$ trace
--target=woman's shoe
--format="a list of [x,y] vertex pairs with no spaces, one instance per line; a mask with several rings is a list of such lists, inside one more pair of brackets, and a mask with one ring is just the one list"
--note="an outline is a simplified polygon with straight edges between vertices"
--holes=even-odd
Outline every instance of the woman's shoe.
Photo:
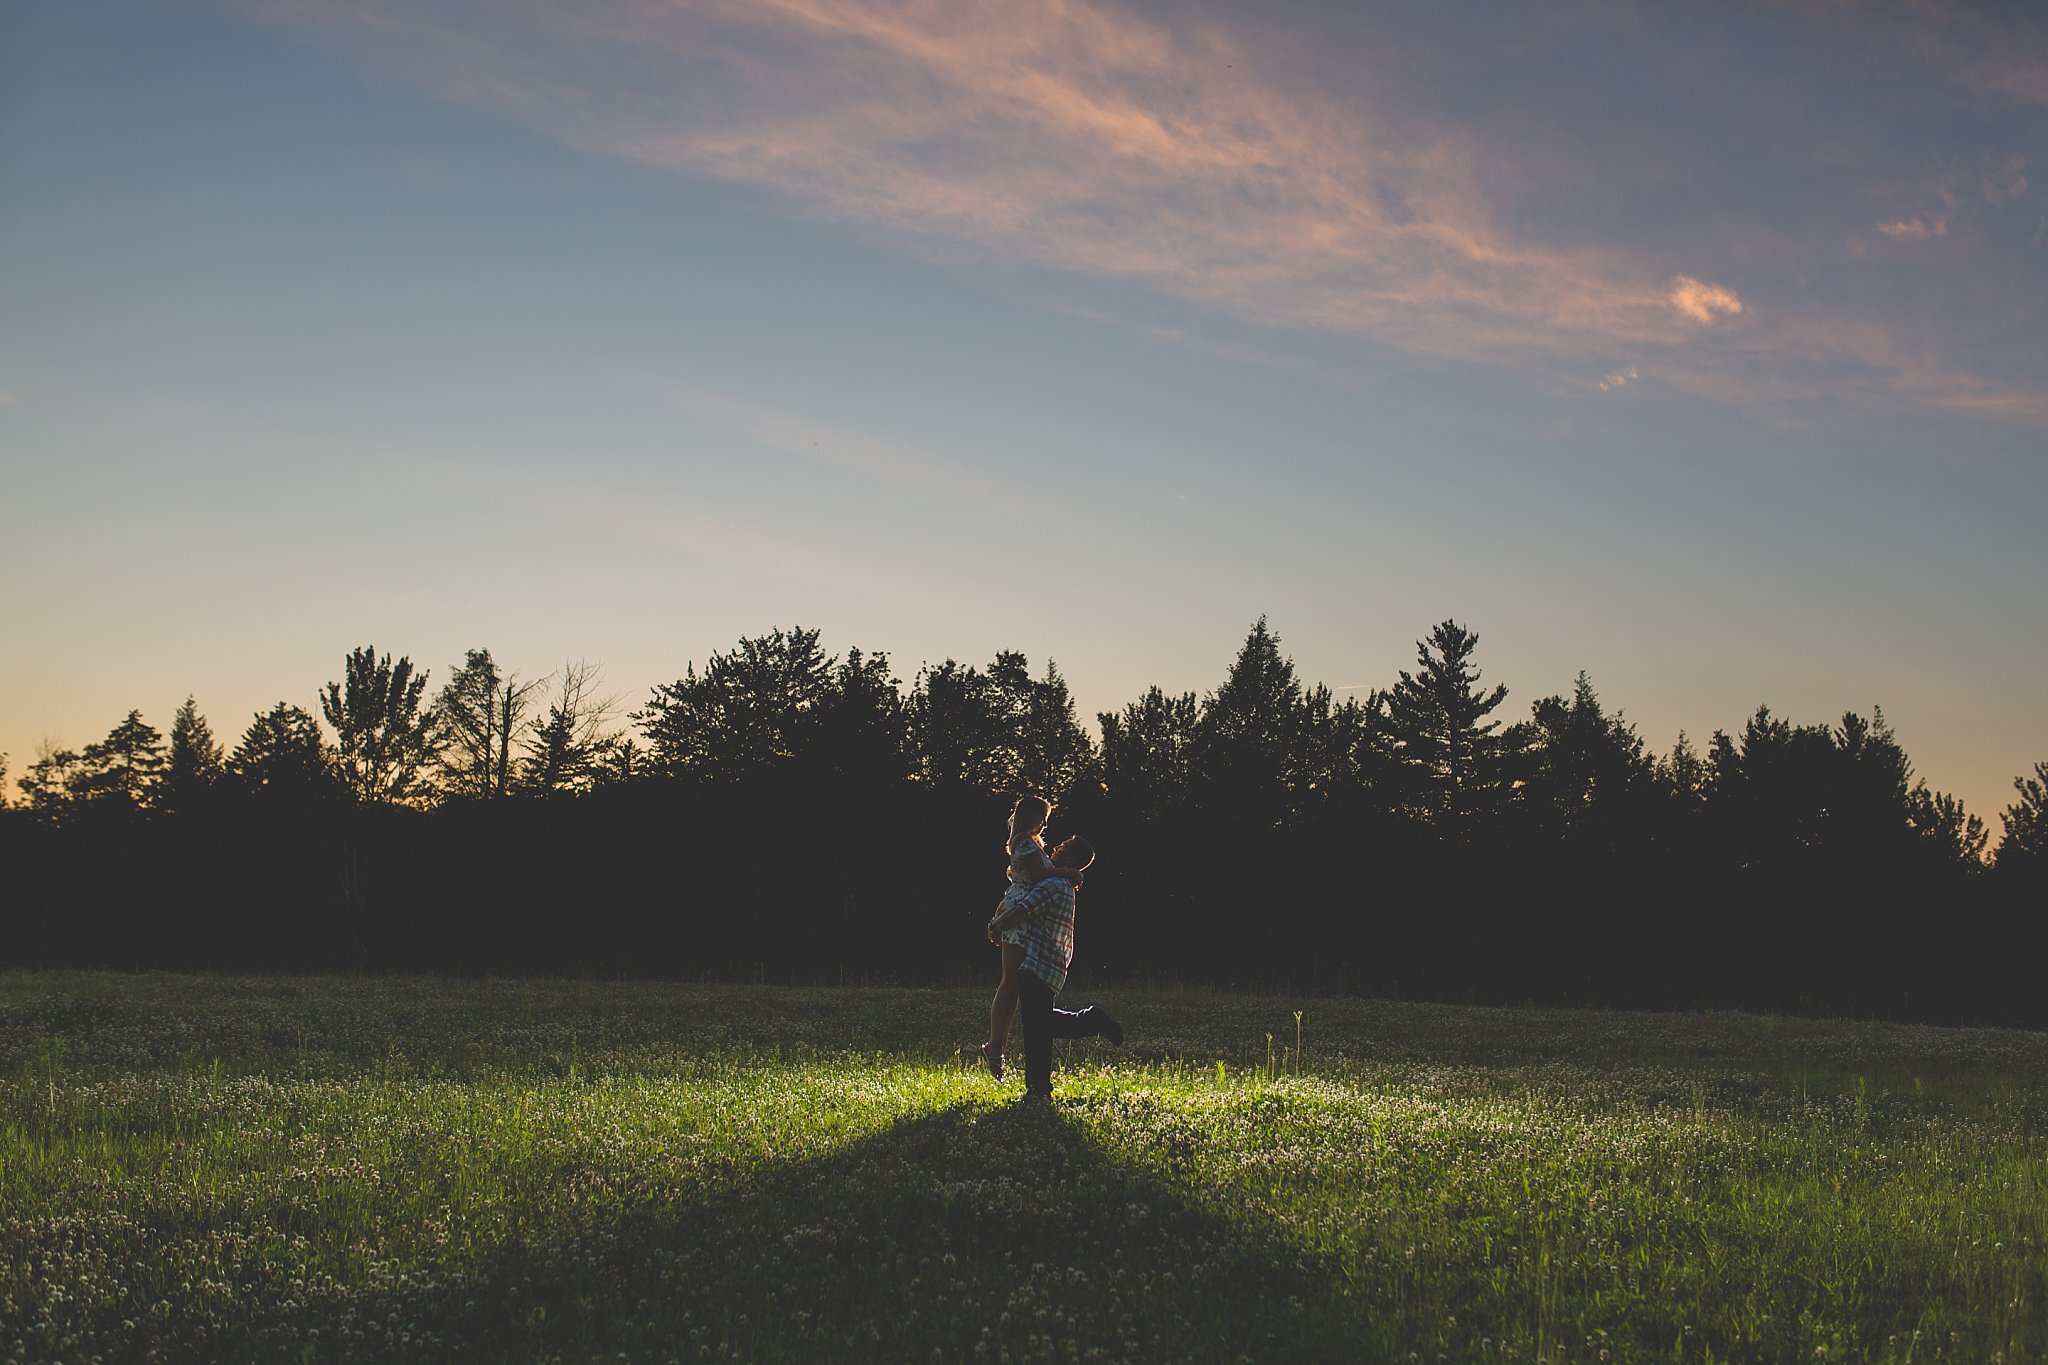
[[1004,1054],[1000,1051],[991,1051],[992,1044],[983,1044],[977,1050],[994,1080],[1000,1081],[1004,1073]]

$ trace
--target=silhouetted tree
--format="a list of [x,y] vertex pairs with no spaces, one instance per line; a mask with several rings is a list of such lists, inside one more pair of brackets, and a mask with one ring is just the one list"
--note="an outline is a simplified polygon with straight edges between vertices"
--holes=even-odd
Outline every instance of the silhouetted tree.
[[79,763],[79,756],[73,751],[61,748],[46,737],[39,745],[36,759],[27,768],[20,782],[25,805],[41,819],[52,824],[61,822],[70,811],[73,782]]
[[1908,801],[1912,766],[1880,708],[1874,706],[1871,719],[1846,712],[1835,732],[1836,749],[1842,761],[1841,794],[1830,808],[1834,839],[1868,853],[1890,852],[1906,847],[1911,828]]
[[1718,843],[1735,866],[1754,869],[1773,867],[1806,850],[1826,846],[1837,763],[1833,732],[1825,725],[1794,726],[1760,705],[1738,737],[1716,730],[1709,753],[1710,782],[1708,804]]
[[855,647],[835,666],[818,710],[810,757],[817,771],[843,789],[881,791],[910,777],[907,712],[901,689],[885,653],[865,654]]
[[2016,777],[2013,785],[2020,799],[2000,812],[2003,831],[1995,856],[1995,868],[2003,881],[2033,885],[2048,883],[2048,761],[2035,763],[2031,776]]
[[967,791],[1008,796],[1031,791],[1061,802],[1078,786],[1095,783],[1095,746],[1081,725],[1066,684],[1056,665],[1049,662],[1043,680],[1032,679],[1025,654],[1000,651],[985,672],[951,661],[919,670],[906,706],[914,770],[920,779],[940,791]]
[[72,797],[89,810],[132,812],[146,809],[154,803],[166,762],[162,735],[143,720],[139,711],[133,710],[102,741],[85,747],[68,782]]
[[648,703],[630,717],[648,741],[648,764],[667,777],[696,776],[724,782],[785,768],[807,747],[814,718],[829,693],[833,662],[819,649],[819,631],[794,628],[740,641],[731,653],[712,653],[701,675],[692,663],[675,683],[655,686]]
[[1479,688],[1480,671],[1470,663],[1479,637],[1447,619],[1417,644],[1417,671],[1401,671],[1397,684],[1378,698],[1392,739],[1407,803],[1416,815],[1447,834],[1466,835],[1474,817],[1500,809],[1508,793],[1510,763],[1522,732],[1502,736],[1499,722],[1485,720],[1508,696],[1505,684],[1483,693]]
[[1008,794],[1027,791],[1043,791],[1042,776],[1032,773],[1029,727],[1032,711],[1033,685],[1026,656],[1018,651],[1000,651],[982,673],[984,684],[982,698],[989,711],[988,723],[992,744],[982,757],[986,772],[983,782],[992,791]]
[[1648,805],[1656,768],[1639,736],[1620,714],[1606,715],[1588,675],[1582,671],[1576,678],[1571,699],[1553,695],[1532,704],[1532,735],[1522,804],[1547,834],[1569,841],[1591,840],[1610,848],[1640,834],[1639,816]]
[[916,772],[925,783],[942,792],[970,789],[985,793],[1001,792],[1011,780],[1012,767],[1006,760],[1011,737],[992,702],[988,683],[979,671],[949,658],[937,666],[925,665],[917,674],[907,706]]
[[1931,791],[1922,780],[1907,795],[1908,823],[1928,857],[1936,866],[1964,874],[1974,874],[1984,870],[1989,831],[1981,818],[1966,811],[1961,801],[1945,793]]
[[215,740],[208,723],[197,710],[195,697],[189,696],[175,713],[169,737],[168,761],[164,770],[159,804],[166,812],[188,811],[205,801],[226,773],[222,748]]
[[1294,765],[1295,805],[1300,812],[1336,805],[1351,813],[1375,797],[1375,786],[1384,780],[1391,754],[1391,741],[1375,710],[1353,697],[1338,703],[1332,690],[1319,683],[1303,691]]
[[257,713],[225,765],[232,780],[245,792],[282,800],[306,801],[324,795],[336,784],[335,757],[329,750],[312,715],[301,708],[280,700],[268,713]]
[[1714,857],[1734,869],[1719,902],[1741,921],[1728,926],[1738,938],[1770,945],[1768,954],[1723,964],[1724,971],[1743,971],[1757,1000],[1827,1002],[1846,1009],[1891,1008],[1913,995],[1926,970],[1896,947],[1897,928],[1925,909],[1932,860],[1908,816],[1909,763],[1879,710],[1869,719],[1848,712],[1838,727],[1790,724],[1760,707],[1737,740],[1716,733],[1706,823]]
[[[777,631],[713,656],[634,713],[646,736],[608,733],[594,668],[566,668],[523,724],[505,717],[506,678],[477,650],[455,671],[438,731],[425,732],[424,676],[363,649],[321,704],[351,748],[350,787],[316,717],[285,703],[255,717],[224,766],[247,800],[211,802],[206,819],[123,817],[190,808],[220,750],[189,697],[163,746],[137,714],[82,754],[44,744],[19,780],[27,814],[0,817],[0,852],[25,902],[93,905],[92,916],[41,916],[8,943],[9,961],[246,967],[492,970],[591,969],[821,978],[843,968],[939,978],[987,964],[973,921],[954,936],[955,911],[998,892],[1002,796],[1029,787],[1060,800],[1062,829],[1087,833],[1105,853],[1090,883],[1089,969],[1246,983],[1287,981],[1446,998],[1785,1008],[2048,1022],[2034,982],[2048,881],[2048,763],[2019,781],[1994,868],[1981,876],[1985,823],[1915,778],[1881,712],[1795,727],[1763,709],[1703,757],[1685,737],[1656,760],[1586,678],[1505,726],[1503,688],[1480,685],[1473,636],[1447,621],[1417,645],[1420,667],[1360,702],[1302,682],[1261,618],[1214,694],[1145,695],[1102,716],[1099,750],[1080,727],[1060,669],[1006,650],[984,667],[926,666],[907,695],[883,654],[825,655],[815,631]],[[561,800],[387,805],[425,794],[433,737],[449,744],[449,790],[556,792]],[[465,697],[477,725],[454,723]],[[887,877],[847,876],[886,862]]]
[[453,668],[433,707],[437,775],[443,790],[451,795],[473,799],[489,799],[506,796],[511,784],[513,736],[519,731],[535,683],[520,683],[514,675],[502,675],[488,649],[467,650],[464,662]]
[[1680,730],[1670,755],[1656,762],[1654,771],[1670,801],[1687,814],[1695,813],[1705,805],[1711,777],[1709,765],[1692,744],[1685,732]]
[[394,663],[388,653],[380,658],[368,645],[349,653],[344,683],[329,682],[321,698],[322,713],[337,735],[339,772],[350,792],[362,802],[401,804],[417,794],[420,778],[435,757],[433,710],[421,708],[428,673],[414,674],[410,659],[402,656]]
[[604,748],[616,698],[596,695],[602,676],[595,666],[581,660],[566,664],[552,679],[552,694],[541,719],[529,724],[522,775],[526,789],[542,795],[587,791],[598,783]]
[[1304,721],[1303,694],[1292,661],[1279,652],[1280,639],[1262,615],[1250,630],[1223,683],[1205,699],[1199,719],[1194,763],[1203,805],[1236,820],[1269,827],[1282,821],[1294,805]]
[[647,774],[647,750],[629,735],[607,735],[596,743],[593,752],[593,788],[615,787],[628,784]]
[[987,754],[1001,743],[979,671],[948,658],[943,664],[922,666],[909,691],[909,730],[915,775],[941,793],[970,787],[986,791]]
[[1102,732],[1101,765],[1107,802],[1130,818],[1141,821],[1159,820],[1181,812],[1192,798],[1199,722],[1199,702],[1192,692],[1169,697],[1155,684],[1138,701],[1127,704],[1121,713],[1105,712],[1097,717]]
[[[1018,791],[1041,793],[1056,801],[1066,800],[1081,784],[1098,782],[1096,745],[1081,724],[1066,683],[1055,663],[1048,659],[1042,680],[1024,679],[1018,770],[1014,785]],[[1022,655],[1016,657],[1020,671],[1024,662]]]

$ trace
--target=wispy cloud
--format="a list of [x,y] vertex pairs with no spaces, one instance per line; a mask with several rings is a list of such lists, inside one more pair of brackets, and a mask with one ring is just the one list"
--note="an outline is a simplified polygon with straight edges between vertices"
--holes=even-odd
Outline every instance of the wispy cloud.
[[[456,103],[514,118],[576,147],[678,171],[767,187],[816,216],[942,256],[1054,271],[1260,327],[1347,338],[1412,354],[1550,370],[1563,379],[1621,355],[1655,359],[1660,376],[1732,393],[1760,350],[1798,361],[1779,261],[1740,281],[1654,237],[1529,232],[1501,181],[1502,151],[1443,111],[1415,110],[1361,78],[1343,89],[1284,70],[1269,40],[1181,10],[1168,27],[1105,0],[1017,0],[970,6],[932,0],[630,0],[594,6],[551,0],[435,7],[373,0],[245,0],[252,11],[317,28]],[[699,413],[776,446],[886,476],[917,459],[883,447],[827,442],[788,423],[713,405]],[[1954,209],[1881,218],[1874,232],[1896,242],[1926,241],[1946,233]],[[1979,199],[2009,201],[2028,192],[2023,156],[1984,163]],[[1545,180],[1541,157],[1517,167],[1524,184]],[[1890,391],[1916,399],[1909,375],[1898,373]],[[2005,66],[2002,88],[2030,89]]]
[[1606,374],[1597,383],[1597,387],[1604,392],[1615,390],[1624,387],[1640,378],[1639,372],[1636,367],[1630,366]]
[[[1383,111],[1261,78],[1255,56],[1219,26],[1160,27],[1108,6],[1041,0],[964,7],[930,0],[711,0],[684,6],[644,3],[588,8],[541,0],[517,8],[521,29],[490,43],[392,5],[298,0],[293,13],[376,48],[451,100],[509,114],[580,146],[667,167],[769,186],[829,217],[939,247],[1090,276],[1119,278],[1256,323],[1374,334],[1415,350],[1506,359],[1578,346],[1685,343],[1688,322],[1714,321],[1739,309],[1671,310],[1667,268],[1626,252],[1536,247],[1503,230],[1474,172],[1475,148],[1455,129],[1400,124]],[[602,81],[548,53],[609,53]]]

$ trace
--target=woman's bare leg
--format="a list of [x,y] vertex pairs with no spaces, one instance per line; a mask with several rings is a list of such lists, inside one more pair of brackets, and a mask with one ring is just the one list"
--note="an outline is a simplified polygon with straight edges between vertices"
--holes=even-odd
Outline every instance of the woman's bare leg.
[[1001,1062],[1018,999],[1018,974],[1024,951],[1021,945],[1004,944],[1000,946],[1002,971],[1000,982],[991,1004],[989,1041],[984,1045],[983,1052],[992,1072],[1000,1078]]

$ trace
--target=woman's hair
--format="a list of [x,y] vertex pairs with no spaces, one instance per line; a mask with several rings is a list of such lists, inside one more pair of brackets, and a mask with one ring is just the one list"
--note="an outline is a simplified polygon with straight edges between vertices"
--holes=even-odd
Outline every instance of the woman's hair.
[[1009,815],[1006,852],[1012,851],[1025,832],[1043,825],[1048,819],[1053,808],[1050,802],[1041,797],[1027,795],[1018,797]]

